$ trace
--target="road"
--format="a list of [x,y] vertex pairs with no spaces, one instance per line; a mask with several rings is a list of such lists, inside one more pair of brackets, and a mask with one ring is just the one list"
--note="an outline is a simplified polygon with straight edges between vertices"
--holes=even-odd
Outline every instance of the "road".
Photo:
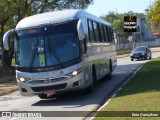
[[[68,115],[68,117],[65,117],[65,120],[80,120],[85,118],[81,116],[75,118],[74,115],[78,112],[73,112],[76,111],[81,111],[79,113],[83,113],[85,117],[89,112],[81,112],[84,111],[91,111],[96,110],[113,91],[121,82],[134,71],[143,64],[150,60],[130,61],[129,57],[125,57],[123,58],[118,59],[118,65],[116,69],[113,73],[113,79],[108,81],[104,80],[101,81],[97,84],[95,93],[89,94],[85,94],[81,92],[71,93],[66,95],[62,97],[51,99],[46,100],[42,100],[36,96],[30,96],[25,97],[20,95],[18,91],[10,94],[6,95],[0,97],[0,111],[65,111],[61,113],[64,113]],[[47,120],[55,120],[62,120],[64,119],[63,115],[58,116],[60,117],[47,117]],[[20,120],[23,118],[19,117],[17,117],[9,118],[11,117],[3,118],[1,116],[0,120]],[[152,54],[153,59],[154,58],[160,56],[160,52],[157,52]],[[46,120],[46,118],[38,118],[40,120]],[[29,118],[29,120],[36,119],[38,119],[31,117],[33,118]],[[55,112],[53,112],[53,113],[49,115],[55,115]],[[67,111],[71,111],[72,112],[67,112]]]

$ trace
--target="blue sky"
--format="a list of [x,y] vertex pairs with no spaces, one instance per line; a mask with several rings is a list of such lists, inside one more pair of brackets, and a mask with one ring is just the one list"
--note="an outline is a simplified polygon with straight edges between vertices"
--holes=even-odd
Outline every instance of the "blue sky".
[[94,0],[94,4],[92,4],[85,10],[88,11],[90,13],[91,13],[97,16],[105,15],[110,11],[117,11],[118,13],[122,13],[130,11],[142,13],[145,13],[145,9],[149,8],[150,4],[154,4],[152,3],[156,0]]

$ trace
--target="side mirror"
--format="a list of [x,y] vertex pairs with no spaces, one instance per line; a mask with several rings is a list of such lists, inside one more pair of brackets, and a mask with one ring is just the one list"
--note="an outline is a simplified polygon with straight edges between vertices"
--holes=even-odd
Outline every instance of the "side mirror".
[[8,31],[4,34],[3,38],[3,42],[4,48],[5,50],[9,50],[10,48],[10,43],[9,45],[10,41],[9,43],[9,38],[15,31],[16,30],[12,29]]
[[78,21],[77,28],[79,40],[81,40],[85,39],[84,27],[83,26],[82,19],[81,19]]

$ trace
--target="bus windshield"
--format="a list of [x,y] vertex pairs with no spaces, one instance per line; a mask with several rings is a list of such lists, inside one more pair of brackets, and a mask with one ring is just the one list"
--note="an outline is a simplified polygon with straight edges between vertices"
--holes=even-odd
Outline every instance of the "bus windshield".
[[17,66],[22,67],[27,67],[31,68],[38,67],[47,67],[52,66],[61,65],[68,62],[73,60],[79,57],[79,44],[78,40],[76,27],[77,25],[77,21],[73,21],[71,22],[66,23],[50,26],[48,26],[36,28],[21,30],[17,30],[17,38],[15,41],[15,48],[16,62]]

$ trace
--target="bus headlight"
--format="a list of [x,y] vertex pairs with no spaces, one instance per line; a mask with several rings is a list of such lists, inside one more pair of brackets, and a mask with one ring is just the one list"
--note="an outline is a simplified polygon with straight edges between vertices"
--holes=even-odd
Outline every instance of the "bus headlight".
[[26,82],[30,80],[29,78],[17,77],[17,80],[21,82]]
[[73,72],[72,73],[73,76],[77,75],[77,71],[75,71]]
[[66,74],[66,76],[72,77],[77,75],[78,74],[82,72],[82,68],[80,68],[70,73]]

